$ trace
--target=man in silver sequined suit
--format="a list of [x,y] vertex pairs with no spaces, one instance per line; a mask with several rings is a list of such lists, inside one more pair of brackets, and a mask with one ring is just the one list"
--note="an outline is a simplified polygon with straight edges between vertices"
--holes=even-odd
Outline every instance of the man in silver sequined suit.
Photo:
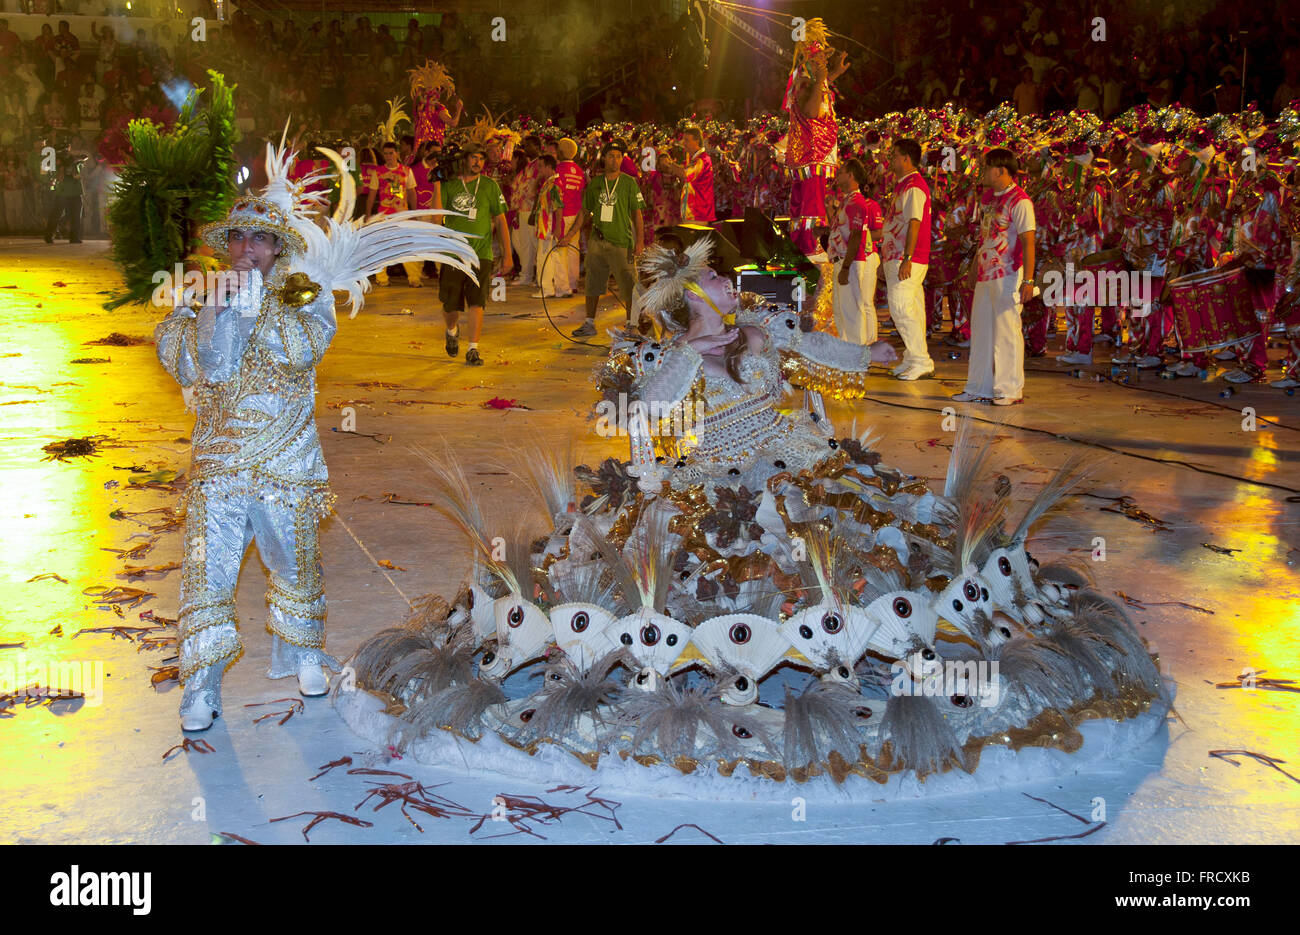
[[339,662],[324,652],[326,610],[318,536],[318,520],[329,513],[332,497],[314,419],[315,369],[336,331],[333,295],[298,272],[290,276],[286,267],[306,246],[279,204],[256,196],[242,196],[226,220],[200,232],[206,243],[228,254],[241,286],[229,304],[215,297],[179,304],[156,331],[157,353],[165,369],[186,389],[196,411],[189,487],[186,494],[185,547],[179,614],[180,680],[184,687],[180,711],[183,730],[205,730],[221,711],[220,679],[243,651],[236,625],[235,589],[243,557],[253,540],[270,573],[268,628],[273,635],[269,678],[298,677],[302,695],[322,695],[328,690],[322,665],[338,671]]

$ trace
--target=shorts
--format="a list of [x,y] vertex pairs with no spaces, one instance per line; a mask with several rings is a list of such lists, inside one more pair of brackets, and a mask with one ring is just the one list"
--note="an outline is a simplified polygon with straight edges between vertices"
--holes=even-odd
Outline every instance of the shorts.
[[634,284],[634,274],[630,258],[631,248],[617,245],[593,236],[587,243],[585,291],[587,297],[600,297],[605,291],[609,277],[612,273],[619,288],[619,297],[626,307],[630,299]]
[[448,264],[443,264],[439,281],[439,296],[445,313],[460,312],[468,308],[485,306],[484,299],[489,283],[483,272],[484,259],[480,257],[476,260],[473,270],[479,280],[477,284],[463,271]]

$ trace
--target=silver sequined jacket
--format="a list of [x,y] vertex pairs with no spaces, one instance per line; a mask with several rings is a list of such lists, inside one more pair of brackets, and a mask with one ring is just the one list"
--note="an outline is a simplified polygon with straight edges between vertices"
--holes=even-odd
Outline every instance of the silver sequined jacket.
[[278,295],[285,273],[277,266],[261,288],[245,287],[224,312],[180,306],[155,329],[157,353],[165,369],[184,387],[193,387],[197,417],[193,435],[191,480],[243,473],[257,480],[283,486],[325,488],[328,476],[315,424],[315,369],[337,330],[332,293],[325,291],[300,308],[288,304]]

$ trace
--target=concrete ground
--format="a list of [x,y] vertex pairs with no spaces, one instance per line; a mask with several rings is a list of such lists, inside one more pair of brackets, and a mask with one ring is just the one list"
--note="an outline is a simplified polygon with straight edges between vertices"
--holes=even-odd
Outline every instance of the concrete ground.
[[[128,581],[123,566],[163,566],[181,560],[180,533],[148,530],[177,499],[174,491],[126,488],[134,469],[186,471],[191,418],[151,347],[87,346],[112,332],[149,337],[160,313],[153,307],[103,311],[103,293],[117,283],[103,241],[74,246],[13,238],[0,245],[0,682],[50,685],[54,663],[82,663],[84,700],[7,706],[0,713],[0,841],[18,843],[202,843],[222,831],[265,843],[300,841],[308,815],[276,823],[270,819],[313,810],[361,816],[370,828],[328,819],[310,832],[313,843],[460,842],[484,839],[507,825],[418,816],[422,832],[391,808],[353,810],[378,778],[346,769],[387,769],[413,776],[472,812],[489,813],[495,794],[537,795],[554,804],[576,805],[578,793],[394,759],[349,732],[326,699],[313,699],[291,720],[255,719],[297,697],[295,681],[268,682],[263,567],[254,552],[245,560],[238,603],[247,651],[225,680],[225,715],[203,736],[214,752],[166,751],[180,742],[175,683],[150,684],[173,651],[85,628],[146,625],[141,612],[175,617],[179,571],[159,571]],[[891,803],[791,807],[798,788],[777,787],[729,805],[599,792],[620,803],[621,831],[589,809],[535,830],[553,842],[652,842],[684,824],[671,841],[782,842],[1003,842],[1072,835],[1106,822],[1078,843],[1277,843],[1294,841],[1300,824],[1300,698],[1267,682],[1297,676],[1300,645],[1300,504],[1285,501],[1300,485],[1300,400],[1264,386],[1247,386],[1223,401],[1221,384],[1153,379],[1131,386],[1073,380],[1048,358],[1029,361],[1025,406],[971,411],[1015,423],[998,430],[997,463],[1027,499],[1046,470],[1089,441],[1110,448],[1087,491],[1102,497],[1122,496],[1168,526],[1162,531],[1114,511],[1116,502],[1082,496],[1030,546],[1037,558],[1089,552],[1104,538],[1105,561],[1096,565],[1102,586],[1146,603],[1135,615],[1177,685],[1177,718],[1137,756],[1096,771],[1030,787]],[[561,339],[525,287],[511,287],[504,303],[489,303],[480,369],[446,358],[435,288],[410,289],[395,275],[354,320],[346,317],[319,373],[318,425],[339,504],[322,528],[330,650],[344,657],[369,635],[401,620],[410,599],[434,590],[451,596],[468,570],[468,553],[446,522],[424,505],[431,491],[427,470],[409,446],[449,443],[488,492],[499,523],[524,508],[525,494],[489,463],[497,447],[536,434],[575,439],[587,463],[627,452],[619,440],[598,438],[586,418],[594,399],[588,376],[604,354]],[[837,426],[876,427],[886,461],[912,474],[941,478],[947,456],[942,410],[961,388],[967,362],[935,344],[938,379],[905,384],[880,375],[868,401],[830,408]],[[46,444],[89,435],[107,436],[97,457],[43,461]],[[151,592],[120,617],[100,600],[117,585]],[[1256,671],[1255,691],[1215,688],[1246,670]],[[552,302],[551,314],[573,323],[581,298]],[[1209,752],[1250,750],[1280,764],[1239,755],[1236,763]],[[138,547],[154,538],[155,548],[133,559],[108,550]],[[484,409],[492,396],[516,401],[518,409]],[[355,412],[355,434],[341,434],[346,406]],[[602,325],[620,319],[607,297]],[[353,758],[313,781],[325,763]]]

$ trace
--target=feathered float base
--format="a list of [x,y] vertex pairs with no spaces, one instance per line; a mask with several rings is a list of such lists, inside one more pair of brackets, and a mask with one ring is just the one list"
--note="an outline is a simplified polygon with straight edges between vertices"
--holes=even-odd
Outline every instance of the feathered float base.
[[[963,795],[1037,783],[1113,766],[1164,734],[1172,701],[1137,688],[1106,698],[1099,693],[1072,708],[1044,710],[1025,721],[1024,699],[1012,693],[998,707],[945,710],[949,698],[856,696],[858,703],[880,711],[857,727],[857,755],[844,756],[823,732],[820,746],[829,754],[803,767],[788,768],[777,743],[791,744],[797,714],[758,704],[716,712],[742,726],[736,735],[752,734],[753,750],[721,755],[705,752],[714,738],[696,739],[699,755],[671,757],[643,752],[650,747],[634,725],[619,730],[617,711],[603,707],[579,718],[565,743],[548,739],[525,741],[521,729],[540,705],[533,695],[493,704],[482,711],[482,731],[475,740],[446,728],[434,728],[412,739],[404,705],[390,694],[361,687],[334,693],[333,702],[348,727],[358,736],[381,747],[399,746],[405,755],[425,764],[466,772],[488,772],[537,783],[598,784],[628,793],[730,801],[792,790],[805,798],[838,802],[910,800],[937,795]],[[914,757],[929,743],[933,769],[921,771],[895,763],[891,742],[880,737],[893,731]],[[791,669],[767,680],[788,690],[803,674]],[[937,732],[927,732],[926,714],[942,719]],[[923,707],[923,712],[900,715],[903,707]],[[678,693],[679,704],[693,689],[689,687]]]

